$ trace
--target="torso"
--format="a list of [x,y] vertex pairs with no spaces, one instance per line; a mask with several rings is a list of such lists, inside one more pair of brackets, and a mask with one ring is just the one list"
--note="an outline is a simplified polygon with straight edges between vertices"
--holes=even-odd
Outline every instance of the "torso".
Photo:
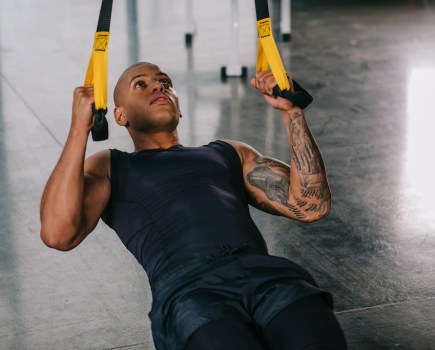
[[135,256],[147,272],[151,283],[162,273],[200,257],[216,253],[224,245],[231,247],[248,246],[261,253],[267,254],[265,243],[250,215],[242,178],[241,164],[236,152],[228,143],[216,142],[221,151],[208,146],[198,147],[185,147],[178,145],[166,150],[147,150],[134,153],[127,153],[111,150],[111,173],[112,193],[105,222],[115,230],[125,245]]

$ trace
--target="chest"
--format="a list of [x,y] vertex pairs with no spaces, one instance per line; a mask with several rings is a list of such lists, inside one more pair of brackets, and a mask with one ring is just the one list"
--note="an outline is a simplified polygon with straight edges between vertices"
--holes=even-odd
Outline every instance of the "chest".
[[130,160],[128,172],[125,175],[126,187],[126,195],[130,198],[134,198],[140,195],[149,194],[159,194],[159,196],[164,196],[195,187],[206,185],[215,185],[221,187],[230,188],[234,186],[233,180],[234,176],[233,171],[226,160],[220,153],[213,149],[201,148],[184,148],[171,151],[161,152],[140,152],[132,155]]

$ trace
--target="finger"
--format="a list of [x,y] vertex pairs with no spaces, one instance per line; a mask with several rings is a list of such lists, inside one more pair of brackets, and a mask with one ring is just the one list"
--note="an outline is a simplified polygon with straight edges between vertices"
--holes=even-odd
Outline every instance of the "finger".
[[86,95],[87,96],[92,97],[90,96],[94,96],[94,87],[92,86],[85,86],[83,90]]
[[263,89],[264,85],[264,81],[265,75],[268,73],[262,72],[258,72],[260,73],[256,73],[255,78],[254,76],[251,80],[251,84],[252,86],[260,91]]
[[271,73],[265,72],[267,73],[263,73],[257,77],[257,89],[264,94],[271,95],[273,91],[273,88],[276,84],[275,79]]
[[252,87],[257,88],[257,84],[256,77],[252,77],[254,78],[251,78],[250,83]]
[[[258,78],[261,80],[261,85],[264,90],[263,92],[267,92],[269,94],[273,94],[273,90],[278,84],[272,72],[269,71],[264,73]],[[292,77],[290,76],[286,73],[286,76],[289,82],[290,88],[292,92],[294,89]]]
[[265,91],[270,95],[274,94],[273,93],[273,89],[277,84],[277,82],[273,74],[270,74],[265,77],[264,84]]
[[261,92],[263,84],[264,72],[259,72],[261,73],[256,73],[255,77],[251,80],[251,85],[252,83],[253,87],[257,89]]

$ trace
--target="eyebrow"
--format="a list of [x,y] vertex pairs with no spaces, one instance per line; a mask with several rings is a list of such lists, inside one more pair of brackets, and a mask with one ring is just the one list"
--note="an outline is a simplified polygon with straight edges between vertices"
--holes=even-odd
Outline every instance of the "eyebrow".
[[[137,78],[144,76],[148,76],[148,74],[146,74],[142,73],[142,74],[137,75],[131,78],[129,86],[132,82]],[[162,76],[166,77],[170,79],[168,75],[167,74],[163,72],[156,73],[157,76]]]

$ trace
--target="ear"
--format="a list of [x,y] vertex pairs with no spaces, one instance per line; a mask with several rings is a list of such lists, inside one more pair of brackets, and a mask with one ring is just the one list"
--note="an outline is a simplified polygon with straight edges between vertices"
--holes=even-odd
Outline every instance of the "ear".
[[123,108],[124,107],[115,107],[114,110],[114,114],[115,120],[118,125],[126,127],[127,125],[128,127],[128,122],[127,117]]

